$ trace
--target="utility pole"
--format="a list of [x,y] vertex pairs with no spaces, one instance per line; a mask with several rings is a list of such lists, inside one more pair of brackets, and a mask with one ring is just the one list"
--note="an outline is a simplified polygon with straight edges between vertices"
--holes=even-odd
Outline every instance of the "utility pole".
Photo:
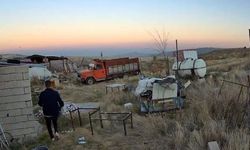
[[249,30],[249,49],[250,47],[250,28]]
[[179,64],[178,65],[179,59],[178,46],[178,42],[176,38],[176,57],[177,65],[176,74],[176,78],[178,78],[178,76]]
[[101,50],[101,55],[100,55],[102,59],[103,57],[103,52]]
[[247,78],[248,76],[248,82],[247,93],[248,91],[247,100],[247,111],[246,109],[247,115],[247,126],[249,131],[250,129],[250,77],[248,74]]

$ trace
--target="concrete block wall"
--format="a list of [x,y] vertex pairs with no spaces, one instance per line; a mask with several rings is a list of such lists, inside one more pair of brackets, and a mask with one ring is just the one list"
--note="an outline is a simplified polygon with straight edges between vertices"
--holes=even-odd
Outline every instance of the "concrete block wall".
[[28,137],[32,137],[37,136],[38,132],[39,124],[35,119],[33,112],[33,107],[31,97],[31,93],[30,82],[29,78],[28,67],[26,66],[8,66],[0,67],[0,121],[5,131],[9,132],[15,138],[22,139]]

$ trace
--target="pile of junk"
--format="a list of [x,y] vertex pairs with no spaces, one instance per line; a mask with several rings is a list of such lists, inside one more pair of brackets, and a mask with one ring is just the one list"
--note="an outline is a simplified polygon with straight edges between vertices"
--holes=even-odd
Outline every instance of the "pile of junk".
[[184,107],[184,102],[185,98],[184,91],[191,83],[189,80],[184,84],[173,75],[162,78],[151,78],[143,77],[139,80],[138,85],[135,91],[135,95],[139,98],[140,102],[140,110],[142,113],[161,112],[172,110],[181,109]]
[[142,76],[139,81],[135,93],[135,95],[139,97],[140,102],[140,106],[141,112],[159,112],[172,110],[181,109],[184,107],[186,97],[185,92],[186,88],[191,84],[190,80],[185,79],[204,79],[207,70],[206,66],[206,62],[202,59],[198,57],[197,51],[193,50],[183,50],[175,53],[176,60],[173,65],[172,68],[176,75],[170,75],[163,78],[147,78]]

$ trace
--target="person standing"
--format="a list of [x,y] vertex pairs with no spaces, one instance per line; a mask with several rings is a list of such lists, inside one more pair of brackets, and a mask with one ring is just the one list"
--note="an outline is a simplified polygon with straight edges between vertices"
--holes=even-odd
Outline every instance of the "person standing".
[[[54,142],[55,138],[59,138],[58,130],[57,126],[57,122],[61,108],[64,106],[64,103],[61,98],[59,93],[55,90],[52,88],[52,84],[50,80],[46,80],[45,83],[46,89],[42,92],[40,94],[38,104],[43,108],[43,112],[46,123],[46,124],[50,137]],[[54,128],[55,134],[53,134],[52,127],[51,128],[52,122]]]

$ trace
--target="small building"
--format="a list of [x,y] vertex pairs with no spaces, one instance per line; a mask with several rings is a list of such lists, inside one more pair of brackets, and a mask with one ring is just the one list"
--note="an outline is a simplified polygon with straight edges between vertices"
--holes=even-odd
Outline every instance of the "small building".
[[66,73],[72,72],[76,71],[77,67],[75,64],[66,57],[60,56],[62,57],[54,56],[50,56],[36,55],[32,55],[25,58],[29,59],[34,64],[45,64],[49,65],[47,66],[51,71],[62,72],[62,71]]
[[27,137],[36,137],[38,133],[39,125],[38,121],[36,121],[33,112],[33,107],[31,95],[31,91],[28,66],[24,65],[6,65],[8,64],[2,65],[0,63],[0,122],[4,130],[4,131],[8,132],[15,138],[22,140]]

